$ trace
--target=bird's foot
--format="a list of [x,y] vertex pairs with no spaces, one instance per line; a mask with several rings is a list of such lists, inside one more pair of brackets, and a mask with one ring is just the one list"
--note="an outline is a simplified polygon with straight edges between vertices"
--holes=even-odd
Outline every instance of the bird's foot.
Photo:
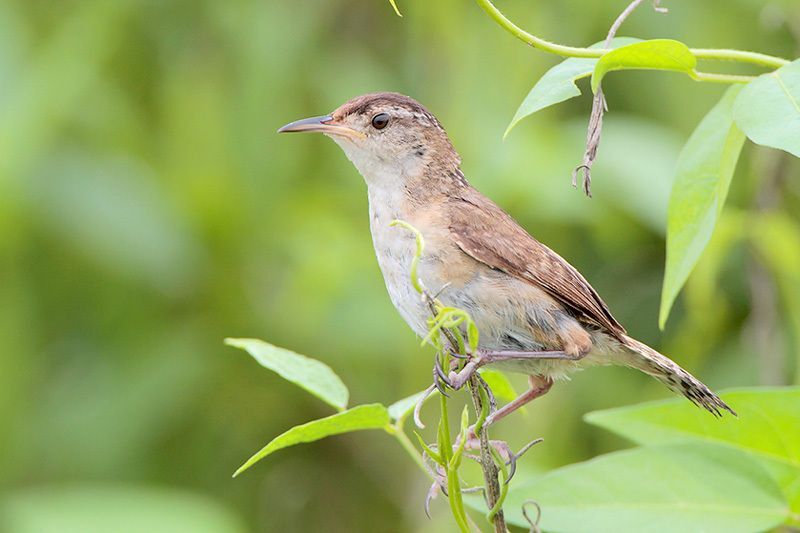
[[481,367],[505,361],[554,360],[580,360],[583,355],[572,355],[562,351],[506,351],[478,350],[471,355],[451,354],[457,359],[451,360],[453,366],[459,365],[458,359],[467,359],[466,363],[461,370],[457,371],[452,369],[446,374],[442,368],[440,360],[436,357],[435,368],[435,377],[439,390],[444,394],[444,385],[457,391],[464,386],[476,372]]
[[[469,355],[453,354],[450,363],[451,368],[448,374],[444,371],[440,357],[437,355],[434,362],[434,379],[436,386],[443,395],[447,396],[444,390],[445,386],[454,390],[460,390],[484,363],[479,354]],[[459,360],[467,360],[462,369],[458,371],[454,370],[459,364]]]

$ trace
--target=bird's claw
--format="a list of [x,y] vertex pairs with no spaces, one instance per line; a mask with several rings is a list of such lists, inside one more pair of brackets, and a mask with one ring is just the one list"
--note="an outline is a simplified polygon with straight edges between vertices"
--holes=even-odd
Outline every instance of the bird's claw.
[[482,361],[479,357],[471,356],[467,363],[463,367],[460,371],[451,370],[448,376],[448,386],[455,390],[459,390],[474,376]]
[[440,357],[437,355],[434,360],[434,369],[433,374],[434,384],[438,390],[443,396],[448,397],[450,396],[445,392],[447,387],[453,388],[449,377],[442,368]]

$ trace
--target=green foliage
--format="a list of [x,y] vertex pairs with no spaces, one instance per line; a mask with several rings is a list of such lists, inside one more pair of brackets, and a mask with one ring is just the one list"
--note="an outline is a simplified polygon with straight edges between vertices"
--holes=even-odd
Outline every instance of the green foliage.
[[740,87],[731,87],[716,106],[708,113],[689,138],[678,159],[676,175],[669,204],[666,265],[659,318],[659,324],[663,328],[675,298],[697,262],[710,239],[717,220],[721,213],[744,139],[743,135],[733,122],[732,106]]
[[[647,530],[657,532],[700,530],[711,532],[754,532],[798,522],[800,499],[800,428],[795,414],[800,411],[800,388],[747,390],[725,394],[723,398],[740,412],[740,418],[715,419],[680,399],[588,414],[587,420],[644,445],[640,448],[601,456],[587,462],[559,468],[539,477],[520,476],[517,484],[510,488],[506,461],[492,449],[500,474],[501,494],[486,516],[490,524],[503,507],[510,524],[528,525],[522,509],[533,500],[542,511],[541,526],[551,531],[577,531],[592,523],[592,531]],[[274,451],[300,443],[316,441],[327,436],[366,429],[382,429],[394,436],[424,470],[423,461],[405,436],[403,422],[425,393],[418,393],[393,403],[388,409],[380,404],[364,405],[292,428],[271,441],[235,472],[234,477]],[[441,395],[435,446],[427,444],[420,435],[416,435],[422,450],[443,472],[451,511],[460,532],[470,531],[462,494],[461,467],[468,435],[469,411],[463,407],[457,440],[451,440],[448,397]],[[427,339],[436,347],[445,366],[449,364],[439,336],[441,331],[457,334],[462,350],[465,346],[459,327],[466,326],[469,346],[479,333],[465,312],[434,302],[436,316],[429,321],[430,332]],[[262,343],[228,342],[248,350],[255,358],[263,358],[262,348],[266,345],[273,357],[293,359],[300,356]],[[416,276],[416,266],[425,248],[420,232],[407,223],[397,222],[417,235],[417,250],[411,265],[412,279],[424,293],[424,285]],[[506,377],[498,372],[483,370],[484,377],[506,396],[513,391]],[[483,390],[483,409],[477,415],[475,431],[480,432],[488,410],[488,400]],[[486,510],[482,500],[471,497],[466,503],[477,510]],[[293,383],[305,388],[301,375],[292,375]],[[725,109],[729,110],[736,91],[729,92]],[[271,359],[268,369],[282,366]]]
[[521,526],[527,525],[520,511],[526,501],[535,500],[542,509],[541,528],[548,531],[586,531],[588,523],[592,532],[646,531],[654,533],[685,531],[698,531],[726,533],[762,531],[776,526],[788,519],[788,508],[775,482],[757,462],[738,452],[720,447],[700,444],[646,447],[601,456],[590,461],[557,469],[536,479],[513,486],[507,501],[509,521]]
[[357,406],[327,417],[296,426],[275,438],[250,458],[234,472],[234,478],[265,457],[276,451],[296,444],[313,442],[328,436],[368,429],[386,429],[390,421],[389,414],[385,406],[378,404],[368,404]]
[[515,399],[518,395],[512,384],[506,375],[506,374],[501,371],[488,368],[484,368],[480,370],[480,374],[489,386],[498,400],[509,401]]
[[[709,112],[688,141],[680,157],[671,199],[668,220],[667,261],[658,323],[663,328],[675,299],[709,241],[717,219],[722,210],[743,143],[745,134],[756,143],[782,149],[800,157],[800,60],[791,63],[784,59],[734,50],[693,50],[681,42],[669,39],[656,39],[625,44],[594,57],[593,51],[598,45],[587,48],[566,47],[545,41],[523,31],[503,16],[489,0],[478,0],[482,7],[502,26],[518,38],[539,49],[569,58],[545,73],[526,97],[506,130],[506,136],[518,121],[543,108],[581,95],[575,81],[591,73],[591,89],[596,93],[605,74],[617,70],[664,70],[682,72],[699,81],[746,84],[740,94],[741,87],[731,87],[719,104]],[[779,69],[759,77],[706,73],[696,71],[698,58],[740,60]],[[596,135],[599,140],[601,120]]]
[[288,381],[325,401],[340,411],[333,415],[293,427],[273,439],[236,470],[232,477],[237,476],[265,457],[281,449],[303,443],[313,442],[329,436],[369,429],[381,429],[395,437],[424,470],[422,462],[404,432],[404,421],[423,398],[424,392],[415,394],[399,400],[388,407],[378,403],[359,405],[343,411],[349,391],[339,377],[324,363],[256,339],[226,339],[226,344],[243,349],[266,368],[272,370]]
[[[0,428],[0,479],[4,501],[103,479],[136,490],[122,497],[135,505],[139,484],[180,488],[241,519],[246,531],[359,530],[367,508],[370,522],[404,532],[425,528],[418,479],[399,452],[383,448],[365,475],[363,455],[342,452],[337,437],[275,455],[233,482],[227,478],[246,457],[289,426],[335,412],[302,390],[279,382],[250,361],[221,350],[218,339],[231,334],[259,337],[306,354],[321,354],[360,398],[389,403],[428,384],[431,362],[390,304],[374,258],[365,215],[364,183],[328,139],[277,136],[274,129],[296,118],[325,113],[356,94],[379,88],[400,91],[419,99],[441,119],[461,155],[470,181],[581,270],[632,334],[660,338],[654,328],[669,175],[682,142],[723,89],[669,75],[620,74],[605,80],[610,104],[595,172],[596,195],[582,202],[564,182],[583,147],[589,98],[574,98],[541,113],[503,142],[503,128],[533,84],[554,62],[504,34],[471,2],[403,2],[403,20],[383,1],[307,0],[299,17],[297,3],[288,1],[172,2],[7,0],[0,3],[0,117],[0,281]],[[746,263],[764,264],[779,298],[771,331],[786,365],[777,376],[797,384],[800,330],[796,251],[791,235],[798,231],[800,160],[751,145],[743,153],[725,216],[737,215],[736,243],[719,261],[719,275],[690,277],[693,296],[675,311],[660,344],[705,379],[732,384],[760,383],[763,352],[755,345]],[[517,475],[581,461],[616,444],[603,433],[576,422],[589,405],[623,405],[666,394],[644,378],[618,368],[586,371],[556,388],[531,415],[497,425],[513,444],[541,434],[548,440],[526,456]],[[798,1],[743,0],[714,9],[704,2],[673,2],[668,17],[651,15],[647,1],[621,30],[656,37],[677,22],[687,39],[788,56],[797,49],[788,25],[800,14]],[[623,6],[615,2],[531,2],[507,0],[497,3],[554,38],[594,43]],[[59,498],[35,498],[28,507],[31,519],[67,524]],[[773,176],[770,163],[780,154],[788,161],[765,212],[754,212],[755,196]],[[115,532],[163,507],[144,504],[101,530]],[[105,486],[82,499],[81,507],[106,518]],[[447,530],[447,504],[436,500],[430,530]],[[163,522],[200,530],[190,515]],[[735,67],[731,63],[703,62],[715,70]],[[153,494],[178,509],[166,491]],[[359,438],[387,440],[376,432]],[[556,23],[569,19],[566,34]]]
[[346,408],[349,396],[349,390],[329,366],[317,360],[272,345],[257,339],[236,339],[230,338],[225,340],[225,344],[245,350],[257,361],[263,366],[275,372],[285,379],[301,387],[330,405],[341,411]]
[[617,48],[603,55],[598,61],[592,74],[591,83],[592,91],[596,93],[604,76],[609,72],[617,70],[637,69],[656,70],[667,70],[692,74],[697,64],[697,60],[686,45],[678,41],[667,39],[655,39],[630,44]]
[[800,425],[797,420],[800,409],[800,387],[784,388],[765,388],[737,390],[725,393],[723,398],[738,412],[738,418],[728,417],[717,420],[709,417],[686,402],[670,400],[589,413],[585,418],[588,422],[612,431],[639,444],[671,444],[693,439],[733,446],[744,451],[786,462],[797,467],[800,477]]
[[[655,533],[681,531],[756,532],[773,528],[781,524],[797,525],[799,519],[797,492],[800,488],[800,427],[797,423],[797,413],[800,409],[800,388],[759,388],[724,393],[723,398],[739,410],[739,418],[715,419],[678,399],[595,412],[586,416],[586,420],[632,440],[643,447],[599,456],[586,462],[561,467],[541,476],[530,477],[513,485],[506,501],[506,515],[509,521],[523,527],[528,525],[521,510],[535,501],[541,509],[541,528],[550,531],[583,531],[589,523],[592,531],[651,531]],[[477,509],[484,509],[480,499],[470,498],[467,503]]]
[[752,141],[758,144],[784,150],[800,158],[800,59],[774,71],[760,76],[745,87],[736,99],[733,112],[736,123]]
[[388,406],[387,409],[390,417],[393,422],[401,422],[411,414],[419,400],[426,394],[426,391],[421,391],[401,399]]
[[[508,135],[512,129],[518,122],[542,109],[581,95],[581,92],[575,82],[589,76],[593,73],[598,62],[598,58],[568,58],[550,69],[538,80],[519,107],[504,133],[504,137]],[[614,48],[639,41],[638,39],[619,37],[611,41],[609,48]],[[600,48],[604,47],[604,42],[594,43],[590,48]]]
[[724,445],[759,460],[772,475],[783,491],[785,499],[790,502],[795,522],[800,516],[800,425],[797,420],[800,409],[800,387],[767,389],[747,389],[726,393],[725,400],[737,410],[739,417],[735,419],[710,420],[690,406],[674,401],[658,402],[592,413],[585,417],[588,422],[610,430],[639,444],[646,445],[672,444],[696,441]]
[[233,513],[210,498],[188,491],[161,488],[153,486],[124,486],[115,484],[85,483],[23,490],[0,498],[0,531],[18,533],[123,533],[190,531],[194,533],[244,533],[248,530]]

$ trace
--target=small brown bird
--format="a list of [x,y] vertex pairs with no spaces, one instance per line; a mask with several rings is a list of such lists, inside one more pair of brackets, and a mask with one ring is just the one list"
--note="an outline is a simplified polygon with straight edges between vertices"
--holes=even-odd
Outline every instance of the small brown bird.
[[510,216],[469,184],[460,169],[461,159],[438,120],[413,98],[394,93],[374,93],[353,98],[329,115],[295,121],[281,128],[279,132],[323,132],[339,145],[367,182],[370,224],[376,254],[391,301],[411,328],[420,336],[427,335],[430,310],[411,284],[409,270],[416,247],[412,233],[389,225],[395,218],[409,222],[422,233],[427,244],[418,268],[419,277],[443,304],[467,310],[480,330],[480,348],[460,374],[450,373],[451,385],[460,386],[476,368],[488,364],[529,375],[531,389],[493,414],[489,422],[493,422],[548,391],[554,381],[581,367],[610,364],[634,367],[656,378],[669,388],[718,416],[723,409],[736,414],[705,385],[664,355],[630,337],[589,283],[567,261],[530,235]]

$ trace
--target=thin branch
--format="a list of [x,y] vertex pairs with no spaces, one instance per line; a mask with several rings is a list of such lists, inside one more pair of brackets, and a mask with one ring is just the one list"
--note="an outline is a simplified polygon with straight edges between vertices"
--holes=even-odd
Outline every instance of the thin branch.
[[[489,0],[476,0],[478,4],[491,18],[512,35],[529,45],[546,52],[566,57],[599,58],[608,51],[603,49],[566,46],[550,42],[529,33],[516,25],[511,21]],[[778,68],[789,63],[789,60],[761,53],[747,51],[727,49],[714,49],[690,48],[691,53],[698,59],[723,60],[747,63],[769,68]]]
[[422,457],[408,437],[402,426],[391,426],[391,431],[388,432],[393,436],[394,436],[399,443],[417,465],[430,477],[432,477],[430,471],[427,469]]
[[478,4],[483,8],[485,12],[506,30],[517,38],[538,49],[561,56],[570,57],[597,58],[604,54],[604,50],[567,46],[561,45],[547,41],[529,33],[517,26],[507,18],[498,10],[490,0],[477,0]]
[[[611,43],[619,28],[628,17],[644,0],[633,0],[617,18],[609,29],[604,45],[605,50],[609,48]],[[657,9],[658,2],[656,1],[653,7]],[[659,12],[664,13],[664,10]]]
[[693,55],[698,59],[731,61],[747,63],[770,68],[778,68],[792,62],[783,58],[756,52],[731,49],[705,49],[689,48]]
[[[577,187],[577,176],[578,172],[583,172],[583,190],[587,197],[591,197],[591,170],[595,160],[601,138],[603,115],[608,108],[601,85],[597,90],[593,100],[592,110],[587,131],[586,147],[581,164],[572,171],[572,186]],[[633,0],[614,21],[609,30],[603,48],[607,50],[621,25],[644,0]],[[664,14],[663,8],[658,8],[658,0],[654,0],[654,8]]]
[[[485,496],[488,508],[493,509],[496,505],[500,497],[501,490],[498,479],[498,470],[491,453],[491,446],[488,436],[488,430],[485,424],[480,429],[478,433],[480,444],[480,461],[484,477],[486,487]],[[477,373],[470,378],[468,383],[474,406],[475,412],[479,413],[484,409],[480,395],[480,385]],[[502,508],[500,508],[494,516],[493,524],[496,533],[506,533],[507,529]]]
[[689,73],[691,78],[697,81],[717,83],[724,83],[728,84],[733,83],[748,83],[756,78],[753,76],[742,75],[724,74],[699,72],[695,70]]

